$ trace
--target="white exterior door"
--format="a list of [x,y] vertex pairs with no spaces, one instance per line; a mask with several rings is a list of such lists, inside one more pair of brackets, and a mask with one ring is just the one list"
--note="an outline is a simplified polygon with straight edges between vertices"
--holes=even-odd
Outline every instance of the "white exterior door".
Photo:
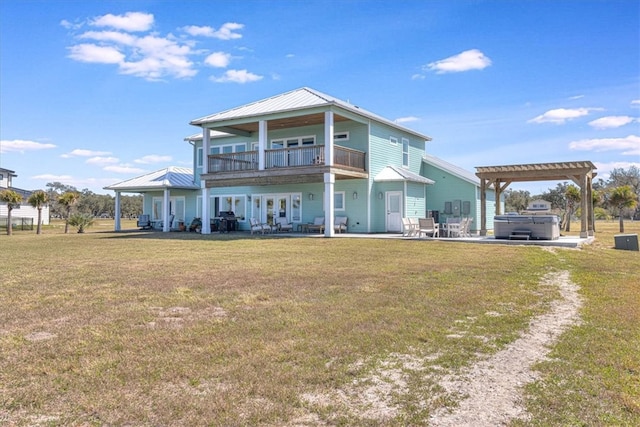
[[386,230],[389,232],[402,232],[402,214],[403,210],[402,203],[402,192],[398,191],[388,191],[386,194],[386,202],[385,206],[386,210]]

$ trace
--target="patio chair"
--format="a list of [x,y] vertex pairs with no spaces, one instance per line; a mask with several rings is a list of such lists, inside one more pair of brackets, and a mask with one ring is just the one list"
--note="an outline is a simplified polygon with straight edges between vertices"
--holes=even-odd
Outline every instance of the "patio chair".
[[261,232],[259,233],[264,234],[266,232],[271,232],[271,227],[270,225],[265,223],[261,223],[255,218],[250,218],[250,228],[252,236],[255,232]]
[[448,237],[464,237],[464,232],[467,221],[465,217],[456,222],[447,222],[447,233]]
[[413,234],[416,235],[418,234],[419,226],[419,222],[418,218],[409,218],[409,222],[413,228],[414,231]]
[[346,232],[347,230],[348,217],[344,216],[336,216],[334,219],[334,231],[338,233]]
[[141,214],[143,215],[139,215],[137,222],[137,227],[139,227],[143,230],[152,228],[151,220],[150,219],[150,215],[146,214]]
[[324,217],[315,217],[313,223],[309,224],[308,223],[306,228],[308,232],[320,232],[320,233],[324,232]]
[[415,228],[408,218],[403,217],[402,220],[403,229],[402,234],[405,237],[409,237],[415,235]]
[[287,218],[283,217],[276,217],[274,220],[274,226],[276,227],[276,231],[280,232],[281,231],[289,231],[287,232],[293,231],[293,223],[289,222],[288,222]]
[[439,236],[439,229],[433,218],[419,218],[419,223],[418,236],[421,237],[423,233],[425,237],[430,235],[435,238]]

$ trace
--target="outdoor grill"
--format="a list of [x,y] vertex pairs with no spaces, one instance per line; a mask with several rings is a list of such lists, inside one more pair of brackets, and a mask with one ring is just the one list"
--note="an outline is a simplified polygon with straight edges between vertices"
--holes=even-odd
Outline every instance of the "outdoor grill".
[[220,211],[218,217],[215,219],[217,223],[217,228],[221,233],[233,231],[236,231],[237,227],[237,220],[235,215],[233,211]]
[[496,239],[523,240],[556,240],[560,238],[559,219],[557,215],[499,215],[494,217],[494,235]]

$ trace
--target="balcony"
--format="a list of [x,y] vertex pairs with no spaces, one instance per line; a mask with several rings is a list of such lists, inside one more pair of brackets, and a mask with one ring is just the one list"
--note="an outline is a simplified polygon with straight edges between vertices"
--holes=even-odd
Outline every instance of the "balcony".
[[209,187],[213,187],[237,185],[257,185],[287,183],[323,182],[323,173],[328,172],[335,173],[336,179],[359,178],[364,178],[368,176],[365,169],[365,153],[344,147],[334,145],[334,159],[332,167],[327,165],[324,158],[324,145],[319,145],[265,150],[265,170],[259,170],[259,152],[255,151],[208,155],[208,173],[201,176]]

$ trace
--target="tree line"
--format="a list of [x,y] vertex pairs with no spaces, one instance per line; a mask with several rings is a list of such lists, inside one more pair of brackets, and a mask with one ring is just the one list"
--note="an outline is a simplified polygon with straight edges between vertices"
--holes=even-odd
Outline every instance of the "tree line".
[[[37,229],[36,233],[41,235],[42,217],[42,208],[49,205],[49,213],[51,218],[60,218],[65,219],[65,233],[68,233],[69,225],[78,227],[78,232],[84,232],[84,229],[92,224],[94,218],[101,216],[112,218],[115,216],[115,199],[112,195],[97,194],[87,189],[79,190],[75,187],[58,182],[46,183],[46,190],[35,190],[25,201],[19,193],[8,189],[0,192],[0,201],[5,202],[8,208],[7,229],[7,234],[12,235],[12,210],[19,207],[24,201],[38,210]],[[125,218],[134,218],[143,213],[143,195],[123,195],[120,199],[121,216]]]
[[[594,215],[596,219],[607,219],[618,218],[620,223],[620,232],[624,232],[624,218],[638,220],[640,217],[640,169],[634,165],[627,169],[619,168],[613,169],[608,180],[598,179],[592,183],[593,191]],[[562,221],[562,229],[569,232],[571,219],[578,214],[581,200],[581,194],[579,189],[576,185],[566,182],[556,184],[556,187],[537,195],[531,195],[528,191],[516,190],[506,190],[505,195],[505,205],[506,211],[521,212],[527,209],[530,201],[541,199],[551,203],[552,210],[560,213]]]

